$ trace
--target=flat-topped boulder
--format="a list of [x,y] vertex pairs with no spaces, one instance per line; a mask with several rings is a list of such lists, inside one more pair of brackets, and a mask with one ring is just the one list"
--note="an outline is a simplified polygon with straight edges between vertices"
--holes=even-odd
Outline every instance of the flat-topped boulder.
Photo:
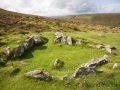
[[96,71],[96,67],[80,67],[78,68],[77,68],[73,75],[73,77],[81,76],[82,75],[86,75],[91,73],[95,73]]
[[27,72],[26,75],[32,77],[37,78],[35,79],[46,80],[50,80],[51,78],[52,77],[48,74],[49,73],[43,70],[35,70],[33,71]]
[[93,59],[89,62],[88,62],[81,66],[88,67],[99,66],[107,63],[108,61],[108,55],[105,55],[101,58],[97,58]]

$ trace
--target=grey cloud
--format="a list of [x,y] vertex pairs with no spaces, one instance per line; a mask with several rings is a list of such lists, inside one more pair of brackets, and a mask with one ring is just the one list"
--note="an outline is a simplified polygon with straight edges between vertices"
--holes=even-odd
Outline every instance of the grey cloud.
[[[19,12],[24,13],[39,15],[50,16],[61,15],[78,14],[83,13],[87,13],[104,12],[108,11],[110,12],[114,12],[111,10],[117,11],[115,12],[120,11],[116,8],[120,7],[119,5],[117,6],[113,6],[112,4],[112,7],[114,8],[110,9],[110,5],[106,7],[101,5],[98,3],[96,3],[100,0],[0,0],[0,8],[1,8],[5,9]],[[115,1],[118,2],[118,0]]]

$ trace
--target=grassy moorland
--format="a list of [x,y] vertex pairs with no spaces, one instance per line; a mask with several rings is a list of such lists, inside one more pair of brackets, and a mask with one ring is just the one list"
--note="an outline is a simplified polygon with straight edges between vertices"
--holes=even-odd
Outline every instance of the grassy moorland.
[[100,25],[114,27],[120,27],[120,18],[119,20],[120,14],[88,14],[90,15],[86,14],[88,15],[84,15],[72,16],[67,16],[62,18],[69,21],[73,21],[76,22],[89,24]]
[[[119,73],[120,75],[120,70],[119,68],[114,70],[112,68],[115,62],[116,63],[120,63],[119,58],[120,60],[120,42],[119,44],[120,37],[119,30],[107,27],[104,28],[96,26],[86,25],[84,24],[80,25],[77,23],[69,22],[60,20],[56,21],[57,20],[49,18],[48,17],[47,22],[45,18],[45,24],[44,22],[44,18],[37,24],[33,24],[36,20],[34,15],[29,22],[30,23],[34,26],[26,30],[25,29],[25,28],[20,29],[18,26],[22,26],[20,23],[17,27],[17,24],[14,24],[14,26],[9,28],[5,30],[4,28],[7,26],[4,18],[0,21],[2,21],[1,25],[2,24],[4,20],[4,26],[0,27],[1,32],[0,39],[0,52],[3,52],[5,47],[8,46],[13,49],[17,44],[18,41],[22,43],[27,35],[28,36],[29,36],[37,34],[47,38],[48,42],[43,45],[38,45],[32,48],[25,52],[25,54],[18,58],[10,58],[6,59],[7,61],[6,66],[2,67],[0,67],[0,90],[34,90],[32,89],[39,90],[92,90],[119,90],[120,86],[120,80]],[[98,58],[103,57],[104,53],[105,54],[109,55],[109,62],[103,66],[97,67],[97,72],[93,74],[85,75],[65,81],[62,81],[61,78],[65,75],[69,75],[71,76],[74,72],[80,65],[89,61],[94,58]],[[76,44],[70,45],[56,44],[52,41],[54,41],[54,34],[57,30],[61,31],[64,35],[68,36],[72,36],[75,39],[80,39],[86,42],[82,45],[74,45]],[[43,69],[48,72],[52,77],[53,75],[53,79],[49,81],[41,81],[37,79],[26,77],[25,73],[29,71],[35,70],[39,70]],[[105,50],[98,49],[94,47],[91,47],[91,45],[94,46],[98,44],[111,45],[112,45],[116,47],[117,49],[110,54]],[[59,69],[54,69],[53,64],[57,57],[62,61],[64,62],[64,66]],[[41,23],[41,27],[44,26],[45,29],[41,28],[37,29],[36,26],[39,26]],[[22,14],[23,16],[19,15],[24,19],[28,16]],[[0,58],[5,55],[0,54]],[[100,37],[97,35],[99,34],[103,35]],[[22,21],[21,17],[18,21]],[[59,22],[60,21],[58,25],[55,23]],[[47,29],[46,26],[50,26]],[[10,14],[9,12],[10,16],[11,18],[11,12]],[[49,21],[49,20],[53,20],[54,21]]]

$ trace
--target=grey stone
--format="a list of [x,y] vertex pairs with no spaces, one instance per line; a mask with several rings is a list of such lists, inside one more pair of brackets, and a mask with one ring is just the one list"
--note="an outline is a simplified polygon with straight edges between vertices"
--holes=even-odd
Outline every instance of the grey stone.
[[13,54],[14,52],[14,57],[18,57],[22,55],[24,52],[25,51],[24,46],[22,46],[18,45],[15,49],[14,47],[14,51]]
[[101,44],[97,45],[96,44],[96,48],[100,49],[105,47]]
[[54,43],[61,43],[62,36],[55,36]]
[[110,53],[111,53],[113,52],[111,51],[116,49],[114,46],[108,45],[104,47],[106,48],[106,50]]
[[56,65],[61,61],[57,58],[54,63],[54,66],[58,66]]
[[72,37],[70,35],[68,38],[67,36],[67,41],[68,45],[72,45],[73,41],[72,43]]
[[105,55],[101,58],[99,58],[93,59],[89,62],[82,65],[80,65],[82,66],[77,69],[76,70],[73,75],[73,77],[76,77],[81,75],[85,75],[96,72],[96,67],[100,65],[102,65],[108,62],[108,55]]
[[34,39],[34,43],[37,44],[42,43],[42,39],[39,37],[41,36],[35,35],[33,39]]
[[61,41],[62,44],[66,44],[67,40],[66,36],[62,36]]
[[113,65],[113,69],[120,67],[120,63],[116,63]]
[[92,59],[90,62],[86,63],[83,65],[81,66],[88,67],[99,66],[107,63],[108,61],[108,55],[105,55],[101,58]]
[[73,77],[76,77],[82,75],[86,75],[91,73],[95,73],[96,71],[96,67],[81,67],[77,69],[76,70],[73,75]]
[[44,71],[44,70],[36,70],[28,72],[27,71],[26,75],[32,77],[37,78],[35,79],[46,80],[50,80],[51,78],[52,77],[48,74],[49,73]]
[[25,42],[27,43],[24,43],[25,50],[26,50],[33,46],[34,44],[34,36],[32,36]]
[[69,80],[70,78],[70,76],[66,75],[64,76],[60,79],[64,81],[65,80]]
[[100,37],[103,35],[99,34],[97,35]]

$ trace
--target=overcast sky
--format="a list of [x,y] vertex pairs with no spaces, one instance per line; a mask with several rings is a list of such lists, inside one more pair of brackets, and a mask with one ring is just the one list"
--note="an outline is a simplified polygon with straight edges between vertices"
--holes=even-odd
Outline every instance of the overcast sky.
[[69,15],[79,14],[94,13],[120,13],[120,0],[0,0],[0,8],[8,10],[22,13],[38,15],[43,16],[52,16]]

